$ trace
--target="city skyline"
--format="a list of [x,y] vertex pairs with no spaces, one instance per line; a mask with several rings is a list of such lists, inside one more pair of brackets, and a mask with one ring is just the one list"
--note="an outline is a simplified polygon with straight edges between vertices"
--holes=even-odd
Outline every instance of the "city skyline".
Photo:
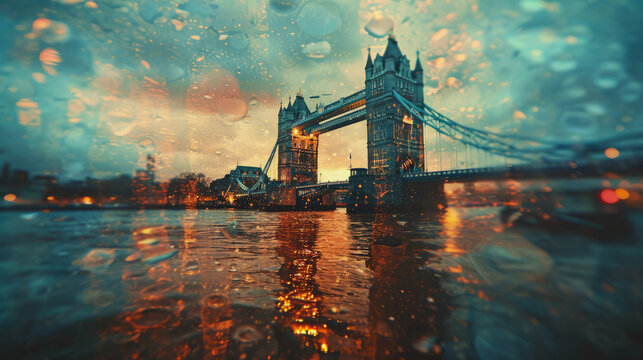
[[[149,152],[159,157],[158,178],[165,180],[186,171],[201,172],[216,180],[238,165],[264,165],[276,138],[278,106],[301,90],[312,109],[317,100],[328,103],[364,87],[363,69],[369,47],[374,54],[383,52],[387,35],[393,32],[412,62],[417,48],[425,71],[425,101],[458,121],[481,129],[570,138],[582,138],[634,128],[640,112],[641,75],[632,62],[636,39],[628,35],[637,26],[626,18],[591,27],[574,22],[602,5],[576,1],[554,5],[533,0],[490,5],[473,1],[417,1],[401,4],[382,1],[289,2],[250,1],[235,3],[208,1],[114,1],[110,3],[32,0],[17,4],[0,5],[4,28],[1,81],[4,100],[0,112],[4,116],[1,159],[33,173],[50,173],[61,178],[108,177],[119,173],[130,174],[142,167]],[[348,177],[349,153],[353,167],[366,167],[366,124],[356,124],[322,137],[319,147],[319,171],[327,181]],[[606,9],[610,15],[637,11],[638,4],[624,4]],[[591,54],[592,66],[580,61]],[[268,175],[277,178],[274,165]],[[596,52],[601,48],[613,49],[609,52]]]

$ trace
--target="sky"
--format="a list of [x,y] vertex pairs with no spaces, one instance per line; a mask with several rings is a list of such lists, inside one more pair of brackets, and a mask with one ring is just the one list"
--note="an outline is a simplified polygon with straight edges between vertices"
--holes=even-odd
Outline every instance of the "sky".
[[[643,2],[622,0],[396,0],[24,0],[0,2],[0,161],[36,174],[53,174],[63,179],[102,178],[131,173],[144,166],[148,153],[157,158],[157,179],[168,179],[184,171],[201,172],[212,178],[220,178],[238,164],[256,166],[265,163],[276,140],[278,107],[301,91],[312,109],[319,100],[328,103],[363,88],[367,48],[374,53],[383,52],[387,35],[393,34],[413,65],[418,51],[424,68],[425,102],[459,123],[487,130],[577,141],[640,128],[642,121]],[[353,167],[366,167],[366,123],[360,123],[320,136],[319,162],[321,181],[347,179],[350,153]],[[435,166],[434,132],[426,128],[427,168]],[[275,164],[269,174],[276,177]]]

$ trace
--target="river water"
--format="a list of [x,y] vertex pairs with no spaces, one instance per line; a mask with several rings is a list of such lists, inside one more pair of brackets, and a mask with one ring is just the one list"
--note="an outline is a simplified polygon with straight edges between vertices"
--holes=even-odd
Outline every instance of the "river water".
[[272,213],[232,210],[79,211],[39,213],[0,212],[3,235],[0,268],[0,351],[3,358],[204,358],[211,359],[436,358],[473,359],[560,358],[636,358],[643,349],[642,247],[639,240],[595,238],[569,231],[539,230],[501,222],[500,207],[484,206],[472,207],[450,202],[446,208],[424,215],[381,214],[349,215],[342,209],[326,212],[294,212]]

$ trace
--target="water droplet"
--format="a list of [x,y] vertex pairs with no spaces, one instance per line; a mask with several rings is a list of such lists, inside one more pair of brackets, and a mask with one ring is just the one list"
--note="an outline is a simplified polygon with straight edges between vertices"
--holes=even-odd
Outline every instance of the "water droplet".
[[389,17],[377,16],[373,16],[367,24],[364,29],[366,31],[372,36],[376,38],[382,38],[386,36],[392,32],[394,28],[394,24],[393,20]]
[[246,115],[247,111],[247,104],[243,101],[239,99],[233,98],[219,98],[217,102],[219,113],[222,120],[230,122],[235,122],[240,120]]
[[593,81],[596,86],[602,89],[612,89],[616,87],[623,79],[625,77],[625,73],[621,64],[616,62],[607,62],[600,65],[599,68],[595,74]]
[[190,260],[185,264],[184,269],[187,271],[192,271],[197,270],[199,269],[199,265],[197,261],[193,260]]
[[578,111],[571,111],[564,114],[561,119],[561,122],[566,129],[571,132],[579,134],[591,134],[597,130],[598,126],[596,119],[586,113]]
[[264,337],[261,332],[260,332],[253,327],[249,325],[241,325],[234,330],[233,335],[233,339],[240,342],[245,344],[254,343],[260,340]]
[[170,66],[165,72],[165,77],[168,82],[171,82],[176,81],[184,77],[186,74],[185,70],[181,67],[177,66]]
[[207,307],[213,310],[219,310],[224,308],[230,305],[229,301],[226,297],[218,295],[211,295],[206,299],[205,304]]
[[248,104],[248,105],[252,107],[260,105],[259,104],[259,102],[257,98],[258,97],[252,96],[249,101]]
[[161,294],[166,292],[175,287],[175,283],[169,280],[165,279],[158,279],[155,283],[148,286],[141,290],[141,293],[146,295],[153,294]]
[[139,241],[138,242],[139,245],[147,246],[150,245],[158,244],[158,239],[154,238],[148,238],[150,239],[146,239]]
[[146,1],[143,5],[139,5],[139,14],[143,20],[149,23],[153,23],[161,15],[160,6],[158,2],[152,1]]
[[424,335],[413,342],[413,348],[417,351],[424,354],[429,354],[437,338],[435,336],[425,335]]
[[542,0],[521,0],[520,3],[521,8],[526,11],[532,13],[538,12],[544,9],[543,2]]
[[586,104],[585,105],[585,110],[586,110],[588,114],[595,116],[601,116],[605,115],[607,111],[603,105],[598,103],[588,103]]
[[218,5],[204,0],[190,0],[178,6],[180,9],[189,13],[207,16],[215,15],[215,11],[218,7]]
[[235,33],[231,33],[228,38],[227,40],[229,44],[233,49],[238,50],[244,50],[248,48],[249,46],[249,39],[246,33],[237,32]]
[[126,318],[134,327],[141,329],[147,329],[157,327],[162,325],[168,321],[171,318],[172,314],[169,310],[162,308],[143,308],[137,310]]
[[332,2],[312,1],[305,4],[301,9],[296,20],[298,26],[307,34],[315,36],[326,36],[336,31],[341,25],[342,20],[341,17],[342,12],[336,4]]
[[550,67],[553,71],[558,72],[565,72],[573,70],[577,67],[577,63],[575,60],[571,59],[561,59],[557,60],[552,60],[550,63]]
[[322,58],[326,55],[331,52],[331,45],[326,41],[319,42],[312,42],[305,45],[302,50],[302,53],[307,56],[313,58]]
[[158,253],[156,253],[143,259],[144,262],[151,263],[156,263],[167,259],[173,256],[177,253],[177,250],[173,249]]
[[271,8],[277,12],[282,13],[287,13],[292,11],[298,7],[300,6],[301,0],[270,0],[270,4]]
[[637,101],[640,97],[643,90],[643,86],[640,82],[634,81],[630,81],[624,85],[620,88],[618,92],[620,97],[622,101],[627,102],[633,102]]
[[115,258],[115,249],[93,249],[82,258],[73,262],[73,264],[82,268],[86,270],[96,270],[100,271],[105,269],[111,265]]

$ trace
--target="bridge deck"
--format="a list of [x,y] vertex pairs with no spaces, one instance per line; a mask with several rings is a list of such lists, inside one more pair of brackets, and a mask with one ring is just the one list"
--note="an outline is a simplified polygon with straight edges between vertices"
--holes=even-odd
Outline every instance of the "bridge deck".
[[319,109],[319,110],[311,113],[302,119],[293,124],[293,127],[306,127],[341,114],[363,105],[365,105],[366,93],[364,89],[340,99]]
[[366,119],[366,108],[362,108],[355,111],[334,119],[333,119],[304,128],[308,133],[318,135],[344,127],[362,121]]

